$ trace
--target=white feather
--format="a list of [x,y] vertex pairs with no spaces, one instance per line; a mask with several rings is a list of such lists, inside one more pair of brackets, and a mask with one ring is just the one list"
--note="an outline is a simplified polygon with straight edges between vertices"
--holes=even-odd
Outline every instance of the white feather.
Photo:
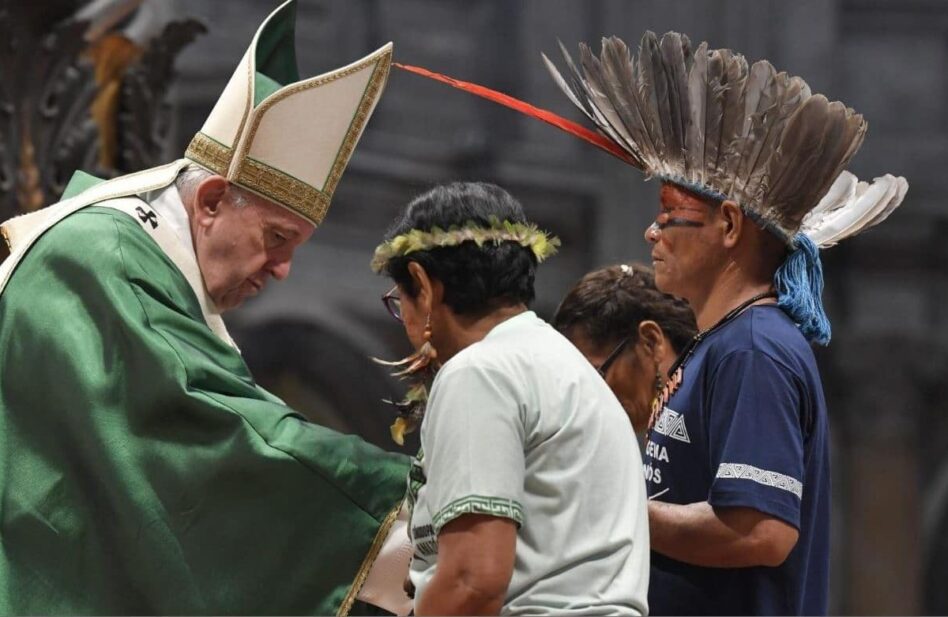
[[818,228],[821,220],[825,217],[827,213],[832,212],[853,200],[856,194],[858,179],[853,173],[843,170],[831,186],[828,192],[820,201],[815,208],[804,217],[801,229],[804,233],[809,229]]
[[857,234],[884,220],[901,202],[907,192],[908,184],[904,177],[896,177],[888,174],[882,177],[875,178],[871,185],[861,181],[853,187],[855,176],[843,171],[834,183],[830,190],[814,211],[805,218],[801,231],[810,237],[818,247],[827,248],[846,238]]
[[862,229],[867,229],[884,221],[902,202],[908,190],[908,181],[902,176],[896,178],[897,188],[896,194],[886,207],[873,219],[866,224]]

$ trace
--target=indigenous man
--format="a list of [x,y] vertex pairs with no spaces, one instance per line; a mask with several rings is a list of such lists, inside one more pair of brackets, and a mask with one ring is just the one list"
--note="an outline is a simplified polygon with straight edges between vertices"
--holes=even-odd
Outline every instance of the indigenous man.
[[646,470],[653,555],[649,603],[652,614],[818,614],[827,612],[830,502],[827,418],[821,383],[810,343],[828,344],[830,325],[821,306],[822,274],[817,247],[826,247],[882,221],[904,199],[906,180],[887,175],[868,185],[842,170],[864,140],[864,119],[842,104],[811,93],[804,80],[777,71],[765,60],[748,67],[743,57],[727,49],[712,50],[703,42],[693,53],[687,37],[671,32],[659,39],[652,32],[644,36],[636,62],[621,39],[604,39],[600,58],[581,45],[581,71],[563,50],[569,71],[566,79],[546,60],[559,86],[602,132],[599,136],[544,111],[450,79],[454,85],[539,117],[583,137],[662,181],[660,211],[645,237],[652,245],[657,287],[687,300],[695,313],[699,332],[671,367],[668,383],[656,397],[646,443]]
[[80,174],[61,203],[5,223],[2,230],[12,252],[0,270],[0,613],[346,614],[358,596],[395,612],[408,612],[401,581],[407,572],[406,535],[388,537],[398,516],[407,470],[406,459],[310,423],[254,383],[219,314],[262,290],[269,278],[287,278],[294,250],[309,238],[326,213],[333,192],[385,84],[391,60],[391,44],[344,68],[300,82],[294,52],[295,3],[289,0],[263,23],[216,106],[181,160],[102,183]]

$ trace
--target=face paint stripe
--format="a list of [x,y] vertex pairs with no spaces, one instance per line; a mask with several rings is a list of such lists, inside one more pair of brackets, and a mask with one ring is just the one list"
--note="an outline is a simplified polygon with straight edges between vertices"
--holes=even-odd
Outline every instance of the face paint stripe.
[[683,227],[698,228],[703,227],[706,225],[701,222],[684,219],[675,218],[667,220],[663,223],[656,223],[657,228],[661,230],[670,227]]

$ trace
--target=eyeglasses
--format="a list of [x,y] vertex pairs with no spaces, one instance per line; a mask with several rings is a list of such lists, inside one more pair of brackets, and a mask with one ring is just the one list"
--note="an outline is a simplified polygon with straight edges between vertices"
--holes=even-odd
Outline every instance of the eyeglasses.
[[398,294],[398,288],[397,285],[383,295],[381,299],[386,309],[397,321],[402,322],[401,307],[401,300]]
[[626,337],[617,345],[607,357],[605,361],[598,367],[596,369],[599,374],[604,378],[605,378],[608,371],[612,364],[614,363],[624,350],[631,340],[631,337]]

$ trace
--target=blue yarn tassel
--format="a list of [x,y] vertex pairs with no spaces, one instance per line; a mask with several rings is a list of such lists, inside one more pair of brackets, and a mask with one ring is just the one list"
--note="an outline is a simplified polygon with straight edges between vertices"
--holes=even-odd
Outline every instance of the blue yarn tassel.
[[777,270],[774,280],[778,298],[778,304],[797,324],[807,340],[824,346],[829,343],[831,336],[831,326],[822,304],[823,276],[818,247],[804,234],[797,234],[794,239],[796,248]]

